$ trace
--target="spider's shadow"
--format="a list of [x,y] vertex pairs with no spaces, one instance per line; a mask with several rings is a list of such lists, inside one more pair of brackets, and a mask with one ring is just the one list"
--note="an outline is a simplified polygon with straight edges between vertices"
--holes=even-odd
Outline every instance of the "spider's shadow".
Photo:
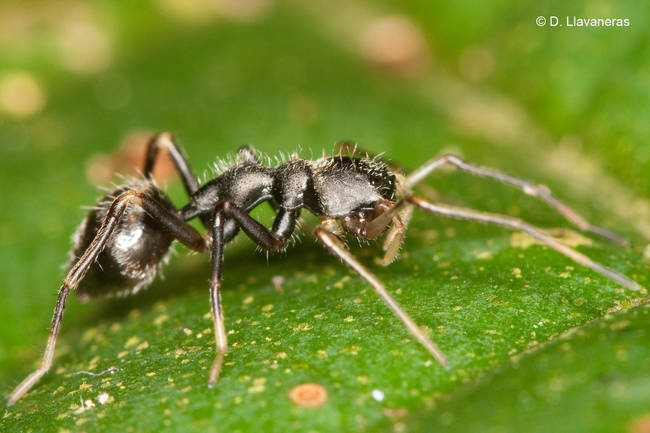
[[[205,254],[202,259],[188,258],[183,251],[173,256],[171,262],[164,270],[164,278],[157,277],[155,281],[148,287],[136,294],[120,297],[104,299],[94,299],[90,301],[98,304],[90,318],[82,319],[84,322],[92,320],[108,320],[122,318],[135,309],[146,311],[156,303],[169,301],[187,294],[201,291],[205,292],[206,309],[208,305],[208,297],[210,270],[210,263],[209,254]],[[254,274],[256,269],[282,266],[283,271],[299,265],[303,270],[305,263],[305,257],[311,254],[316,246],[310,242],[299,244],[278,255],[271,256],[268,260],[264,253],[240,246],[232,251],[225,250],[224,273],[225,279],[222,291],[234,290]],[[191,263],[177,263],[183,260]],[[322,250],[322,255],[326,257],[326,252]]]

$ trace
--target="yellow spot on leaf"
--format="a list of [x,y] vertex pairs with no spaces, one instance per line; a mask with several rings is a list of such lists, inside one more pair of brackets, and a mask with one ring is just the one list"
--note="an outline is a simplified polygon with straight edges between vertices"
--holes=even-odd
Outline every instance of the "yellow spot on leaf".
[[358,380],[356,381],[362,384],[366,384],[369,383],[369,378],[366,376],[359,376],[356,379]]
[[93,327],[91,327],[85,331],[82,337],[82,341],[83,343],[87,343],[94,339],[97,336],[98,332],[97,328]]
[[613,323],[610,327],[611,330],[614,331],[622,330],[630,325],[630,321],[626,320],[621,320],[623,321],[618,321]]
[[344,283],[350,280],[350,276],[346,275],[333,285],[335,287],[340,289],[343,288]]
[[476,253],[476,258],[482,260],[486,260],[494,258],[492,252],[488,251],[481,251],[483,252]]
[[169,315],[167,314],[162,314],[155,319],[154,319],[153,323],[158,326],[159,325],[160,325],[169,319]]
[[295,331],[307,331],[312,329],[314,327],[313,326],[305,322],[303,322],[293,326],[292,329]]
[[[546,231],[546,233],[565,245],[570,247],[585,246],[591,246],[594,242],[590,239],[583,236],[579,233],[569,229],[563,228],[555,228]],[[516,232],[511,234],[510,239],[510,245],[513,247],[526,249],[532,245],[544,245],[543,243],[525,232]]]
[[347,346],[342,349],[342,352],[354,355],[357,355],[358,353],[361,349],[361,347],[357,345],[353,345],[351,346]]
[[131,347],[136,346],[140,341],[139,337],[135,336],[132,336],[132,337],[128,339],[124,346],[127,349]]
[[146,341],[144,341],[136,347],[136,350],[141,351],[139,350],[143,350],[149,347],[149,343]]
[[253,380],[253,386],[249,387],[248,390],[249,393],[260,393],[264,391],[265,389],[266,378],[260,377],[262,378],[257,378]]

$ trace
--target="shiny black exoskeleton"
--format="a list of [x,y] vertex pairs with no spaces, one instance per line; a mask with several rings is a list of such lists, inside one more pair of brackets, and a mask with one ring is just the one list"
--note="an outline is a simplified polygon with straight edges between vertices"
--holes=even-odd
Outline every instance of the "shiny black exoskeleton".
[[[305,208],[320,218],[337,218],[355,212],[373,210],[376,203],[382,200],[393,200],[395,196],[395,176],[381,163],[373,160],[336,156],[314,161],[295,159],[275,167],[266,167],[256,159],[243,159],[240,155],[250,155],[251,149],[246,147],[239,151],[240,160],[236,165],[202,187],[191,196],[190,203],[179,212],[185,220],[211,215],[219,201],[227,200],[241,211],[248,212],[263,202],[271,202],[278,213],[271,231],[277,240],[287,239],[293,231],[301,210]],[[235,218],[228,218],[224,223],[224,236],[226,243],[235,236],[239,228]]]
[[[96,264],[89,269],[83,280],[76,288],[76,294],[85,301],[90,297],[135,293],[152,282],[162,265],[167,262],[169,250],[174,238],[168,231],[162,230],[158,222],[142,208],[137,206],[129,206],[113,235],[97,258]],[[170,212],[174,212],[175,208],[167,196],[152,182],[146,179],[133,179],[102,197],[82,222],[73,237],[73,247],[70,254],[69,269],[73,266],[91,244],[106,218],[112,202],[120,195],[131,190],[141,191],[154,199]]]
[[[166,195],[148,178],[131,180],[102,197],[75,233],[72,255],[73,264],[91,244],[108,214],[112,203],[121,194],[130,190],[141,192],[158,205],[160,213],[180,217],[184,222],[199,217],[207,228],[213,221],[216,207],[225,207],[230,215],[225,217],[223,223],[223,242],[228,243],[242,227],[261,246],[272,251],[281,249],[294,230],[303,207],[322,219],[340,217],[374,211],[376,202],[395,200],[395,177],[383,163],[370,159],[353,158],[348,156],[335,156],[314,161],[296,158],[275,167],[264,166],[255,152],[247,145],[239,151],[234,165],[198,189],[189,188],[190,202],[180,210],[175,209]],[[105,247],[76,290],[79,297],[134,293],[152,282],[156,273],[164,263],[174,237],[150,211],[138,206],[129,206]],[[271,231],[263,229],[244,215],[263,202],[271,202],[277,214]],[[194,179],[185,162],[180,172]],[[186,227],[186,236],[191,237],[193,233]]]
[[[524,231],[541,242],[578,263],[632,290],[640,290],[639,284],[559,242],[545,232],[517,218],[438,203],[413,194],[411,188],[442,165],[448,164],[476,175],[496,179],[519,188],[524,192],[544,200],[580,228],[620,243],[626,242],[620,236],[589,223],[576,212],[552,196],[548,188],[486,168],[472,165],[453,155],[445,155],[432,159],[408,176],[389,170],[383,162],[375,158],[339,155],[313,160],[295,158],[274,166],[263,165],[257,154],[249,147],[240,148],[235,161],[215,178],[200,186],[183,153],[168,132],[152,138],[148,146],[142,178],[125,182],[100,199],[78,228],[73,239],[69,271],[59,291],[48,341],[41,365],[17,386],[9,396],[8,405],[15,404],[50,368],[68,294],[75,289],[81,298],[132,293],[148,285],[165,262],[174,239],[197,252],[210,251],[212,261],[209,292],[217,353],[210,370],[209,387],[216,383],[222,368],[227,341],[220,291],[224,247],[241,230],[264,250],[273,251],[284,249],[303,208],[320,217],[321,223],[312,231],[320,243],[366,281],[413,335],[442,366],[449,367],[449,362],[435,344],[398,304],[383,284],[351,254],[341,236],[343,230],[357,238],[374,239],[385,232],[383,265],[389,264],[398,256],[413,209],[417,208],[433,214],[497,225],[510,229]],[[178,210],[152,180],[152,171],[160,149],[169,153],[183,181],[190,201]],[[277,214],[270,230],[250,216],[248,212],[263,202],[269,202]],[[203,235],[187,222],[198,217],[208,231]]]

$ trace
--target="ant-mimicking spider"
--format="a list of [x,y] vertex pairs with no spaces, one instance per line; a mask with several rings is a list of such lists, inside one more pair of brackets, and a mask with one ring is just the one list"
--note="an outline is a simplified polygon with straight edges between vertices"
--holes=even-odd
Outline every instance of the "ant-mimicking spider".
[[[134,293],[152,282],[157,272],[166,261],[171,244],[175,239],[195,252],[211,252],[210,300],[217,352],[209,373],[209,387],[214,386],[218,380],[227,348],[227,340],[220,290],[224,246],[241,230],[259,246],[270,252],[282,250],[296,227],[301,210],[305,208],[322,221],[313,231],[316,239],[367,282],[413,335],[442,366],[449,367],[447,359],[434,343],[401,308],[379,280],[349,252],[342,237],[346,233],[360,239],[375,239],[385,232],[383,265],[388,265],[397,257],[414,208],[418,208],[433,214],[498,225],[510,229],[523,231],[579,264],[583,265],[632,290],[641,288],[636,282],[594,261],[537,228],[517,218],[437,203],[413,194],[410,189],[441,166],[447,164],[480,176],[496,179],[519,188],[525,193],[542,199],[579,228],[623,244],[625,240],[614,233],[593,225],[553,196],[549,189],[490,169],[472,165],[453,155],[444,155],[431,160],[409,175],[390,169],[380,158],[356,157],[347,143],[342,143],[336,156],[310,160],[293,158],[274,167],[265,166],[252,148],[245,146],[238,151],[235,162],[219,176],[200,185],[180,147],[168,132],[152,137],[148,145],[142,177],[127,181],[102,197],[82,222],[74,235],[69,272],[60,288],[45,352],[40,366],[17,386],[9,396],[8,405],[14,404],[50,369],[68,295],[72,289],[82,298],[104,295]],[[175,208],[167,196],[153,181],[152,173],[158,153],[162,148],[169,153],[189,195],[189,203],[180,209]],[[249,215],[250,211],[262,202],[270,202],[277,215],[270,230]],[[207,231],[203,236],[186,221],[199,218]]]

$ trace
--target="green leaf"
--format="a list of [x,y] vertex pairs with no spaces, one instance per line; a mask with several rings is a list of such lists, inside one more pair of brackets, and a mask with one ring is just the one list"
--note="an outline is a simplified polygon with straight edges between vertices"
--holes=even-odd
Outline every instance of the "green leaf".
[[[270,154],[293,152],[301,144],[305,158],[331,150],[337,140],[352,139],[410,169],[445,151],[460,153],[468,160],[551,186],[554,192],[591,221],[632,237],[629,249],[580,234],[558,214],[536,200],[499,183],[444,170],[427,180],[446,202],[513,215],[547,228],[564,227],[563,238],[584,254],[648,286],[648,163],[644,156],[648,108],[640,103],[629,111],[626,97],[588,106],[583,101],[596,101],[612,78],[603,63],[616,63],[633,75],[644,49],[621,52],[599,48],[604,33],[530,33],[538,12],[530,9],[507,15],[507,24],[494,25],[498,12],[485,5],[468,5],[461,20],[457,10],[405,3],[395,7],[354,2],[358,9],[339,7],[331,20],[323,19],[322,10],[297,2],[275,6],[265,17],[248,24],[209,16],[197,23],[182,21],[158,3],[93,5],[82,19],[105,30],[113,51],[108,69],[95,75],[73,75],[51,42],[61,29],[57,20],[47,20],[11,43],[0,42],[4,71],[26,71],[41,85],[47,102],[42,112],[26,119],[0,118],[0,174],[4,212],[0,214],[0,262],[4,302],[0,303],[0,377],[7,393],[39,364],[71,234],[99,193],[87,180],[86,169],[98,154],[113,154],[124,137],[135,131],[170,130],[180,139],[198,173],[246,142]],[[306,217],[303,240],[285,253],[266,257],[240,238],[226,249],[223,299],[230,347],[218,387],[207,388],[207,371],[215,353],[207,290],[208,258],[182,250],[148,290],[125,299],[69,301],[52,370],[17,404],[0,412],[0,431],[65,431],[376,431],[434,426],[460,430],[529,430],[548,431],[564,425],[586,430],[617,431],[643,417],[648,354],[646,294],[628,291],[520,234],[498,228],[415,213],[400,260],[385,268],[377,264],[381,245],[354,246],[353,251],[386,285],[393,296],[449,357],[449,371],[436,364],[367,285],[311,239],[314,218]],[[432,58],[428,67],[411,77],[396,76],[358,55],[358,38],[371,17],[400,12],[421,28]],[[288,397],[294,386],[315,383],[327,391],[327,402],[316,408],[301,408]],[[457,65],[485,49],[497,67],[482,82],[473,82]],[[564,64],[573,57],[571,41],[597,53],[603,64]],[[44,4],[15,4],[15,13],[48,17]],[[612,40],[647,41],[647,28],[635,26]],[[625,112],[625,140],[616,141],[619,125],[602,119]],[[174,180],[167,191],[179,207],[188,199]],[[269,225],[273,213],[264,207],[253,214]],[[606,419],[597,425],[574,416],[578,412]],[[621,92],[645,95],[630,79]],[[542,73],[550,60],[557,62],[552,77]],[[528,82],[553,84],[547,94]],[[538,51],[520,42],[527,37],[541,47]],[[565,86],[575,90],[574,98],[560,92]]]
[[448,397],[437,402],[435,409],[412,417],[413,423],[408,425],[409,431],[517,431],[546,432],[562,430],[576,432],[641,431],[648,426],[648,402],[650,398],[650,381],[642,366],[650,364],[650,333],[649,308],[647,304],[627,311],[617,312],[596,320],[581,328],[573,328],[562,334],[550,344],[519,357],[495,372],[480,378],[470,385],[461,387]]

